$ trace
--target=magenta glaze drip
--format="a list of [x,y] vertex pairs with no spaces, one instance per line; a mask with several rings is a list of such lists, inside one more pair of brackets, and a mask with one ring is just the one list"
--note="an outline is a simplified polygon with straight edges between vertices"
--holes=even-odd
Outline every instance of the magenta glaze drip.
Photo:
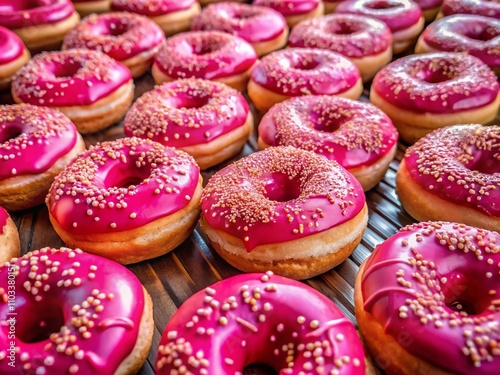
[[44,53],[37,55],[24,66],[18,73],[12,84],[12,93],[26,103],[48,106],[79,106],[92,104],[100,99],[109,95],[131,80],[131,73],[125,66],[104,54],[100,52],[87,50],[70,50],[64,51]]
[[[490,328],[492,323],[495,327],[500,318],[500,313],[494,302],[498,300],[500,289],[498,274],[500,234],[467,226],[462,224],[433,222],[412,225],[404,228],[377,247],[366,263],[361,283],[361,291],[364,301],[371,300],[371,306],[365,306],[365,310],[372,314],[377,322],[384,326],[387,333],[400,343],[406,351],[429,362],[445,372],[463,375],[474,374],[483,375],[496,373],[500,365],[500,357],[491,353],[492,343],[500,343],[500,331]],[[470,312],[462,315],[451,308],[458,301]],[[479,353],[476,360],[462,350],[467,347]],[[415,313],[416,307],[422,307],[422,313],[428,318],[422,321]],[[479,344],[478,337],[482,338],[484,345]],[[389,289],[393,292],[382,292]]]
[[290,146],[307,150],[323,155],[332,160],[336,160],[343,168],[350,169],[373,164],[392,150],[398,139],[398,134],[390,119],[381,111],[371,104],[332,96],[304,96],[290,99],[280,103],[271,108],[262,119],[259,128],[259,136],[267,144],[271,146]]
[[347,57],[360,58],[381,53],[387,50],[392,44],[392,35],[390,30],[384,22],[371,18],[358,15],[344,14],[331,14],[329,15],[302,22],[297,25],[293,28],[289,38],[288,45],[292,47],[320,48],[330,50],[341,54]]
[[54,23],[61,21],[71,16],[75,11],[73,4],[70,0],[3,0],[0,4],[0,25],[10,29],[17,29],[32,26]]
[[[425,112],[434,113],[455,113],[481,107],[492,103],[496,98],[499,92],[499,85],[495,73],[476,57],[460,54],[444,52],[439,52],[403,57],[391,63],[376,74],[371,87],[380,97],[398,107],[407,110],[419,113]],[[442,66],[447,66],[447,71],[443,70]]]
[[23,43],[21,39],[14,33],[8,29],[0,26],[0,64],[7,64],[15,60],[23,55],[25,48]]
[[474,14],[500,19],[500,3],[494,1],[482,0],[444,0],[441,9],[441,13],[445,16],[456,14]]
[[44,107],[39,107],[27,104],[16,104],[18,105],[0,106],[0,181],[17,176],[37,174],[45,172],[60,158],[71,150],[76,143],[78,134],[75,126],[68,118],[58,111]]
[[48,205],[50,212],[64,230],[73,234],[101,233],[118,232],[140,227],[157,219],[176,212],[186,207],[192,198],[200,178],[199,169],[192,157],[181,151],[165,147],[157,143],[137,138],[124,138],[114,141],[101,143],[80,154],[55,180],[49,192]]
[[196,0],[111,0],[111,9],[118,11],[125,11],[139,14],[150,17],[155,17],[169,14],[173,12],[185,10],[189,8],[196,3]]
[[0,206],[0,235],[3,235],[4,233],[4,227],[6,226],[8,218],[10,217],[8,213],[4,208]]
[[[232,374],[243,373],[243,367],[253,363],[265,363],[274,368],[277,373],[299,374],[310,365],[307,374],[331,374],[335,370],[342,374],[365,375],[364,350],[353,326],[333,302],[307,285],[268,272],[267,274],[249,274],[235,276],[217,283],[195,294],[184,303],[169,321],[161,339],[156,367],[158,375],[174,374],[181,364],[190,373],[196,375],[203,374],[199,361],[206,361],[207,374]],[[286,359],[289,353],[281,349],[290,343],[294,343],[293,365],[291,369]],[[179,361],[167,360],[171,352]],[[199,358],[195,353],[203,353]]]
[[292,48],[273,52],[262,58],[252,71],[251,79],[258,84],[271,91],[288,96],[311,95],[334,95],[347,91],[355,85],[361,77],[359,71],[351,61],[339,54],[326,50],[302,48]]
[[250,43],[258,43],[268,41],[278,37],[287,29],[286,21],[280,13],[270,8],[259,6],[253,6],[246,4],[224,2],[208,5],[194,20],[192,26],[192,30],[203,31],[220,31],[235,35],[245,40]]
[[245,124],[249,110],[247,102],[239,92],[221,83],[210,81],[194,79],[186,79],[166,83],[146,93],[137,100],[127,114],[124,123],[124,131],[127,136],[136,136],[150,139],[168,146],[179,148],[210,142],[219,137]]
[[147,53],[159,47],[159,46],[165,38],[163,31],[156,23],[145,17],[130,13],[118,12],[99,15],[92,15],[86,18],[76,27],[65,36],[64,43],[64,49],[80,48],[100,51],[119,61],[127,60],[142,53]]
[[285,16],[290,16],[299,15],[311,12],[315,10],[319,6],[321,2],[320,0],[254,0],[252,4],[256,5],[269,7],[279,12]]
[[[142,285],[133,273],[115,262],[77,250],[44,248],[27,254],[9,264],[0,266],[0,285],[2,289],[0,307],[0,345],[8,348],[12,339],[8,337],[9,331],[9,306],[7,302],[8,276],[12,265],[17,265],[15,310],[16,315],[16,349],[15,362],[18,368],[9,366],[10,359],[4,355],[0,361],[0,372],[5,375],[18,374],[23,364],[40,373],[44,370],[46,374],[71,374],[77,365],[78,373],[89,374],[99,371],[105,374],[113,374],[122,362],[131,352],[138,338],[140,321],[145,307],[145,301]],[[131,327],[123,327],[115,325],[109,328],[99,326],[102,321],[127,319],[134,323]],[[62,340],[66,349],[73,345],[78,346],[78,350],[71,354],[60,352],[61,347],[54,343],[57,338]],[[43,332],[54,335],[53,341],[49,338],[37,340],[37,334],[44,336]],[[69,342],[70,335],[75,337],[77,341]],[[85,332],[79,329],[80,325],[87,328]],[[47,329],[40,328],[41,324],[47,324]],[[67,332],[68,336],[63,336],[63,327]],[[92,326],[86,322],[93,322]]]

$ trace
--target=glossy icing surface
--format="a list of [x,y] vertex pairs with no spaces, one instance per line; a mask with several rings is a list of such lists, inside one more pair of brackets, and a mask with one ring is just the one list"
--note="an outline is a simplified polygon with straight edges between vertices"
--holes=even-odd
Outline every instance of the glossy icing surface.
[[111,0],[111,9],[119,11],[126,11],[139,14],[150,17],[162,16],[174,12],[185,10],[189,8],[196,3],[196,0]]
[[441,9],[441,13],[445,16],[456,14],[475,14],[500,19],[500,3],[495,1],[481,0],[444,0]]
[[17,29],[25,27],[53,23],[61,21],[69,17],[75,12],[73,4],[70,0],[3,0],[0,4],[0,25],[10,29]]
[[442,0],[412,0],[418,4],[418,5],[422,10],[423,11],[429,10],[435,8],[439,8],[441,5],[442,4]]
[[289,16],[298,15],[311,12],[315,10],[320,4],[321,0],[254,0],[252,4],[256,5],[269,7],[279,12],[285,16]]
[[4,234],[4,227],[6,226],[8,218],[10,217],[8,213],[4,208],[0,206],[0,235]]
[[21,39],[14,33],[8,29],[0,26],[0,64],[7,64],[15,60],[23,55],[25,48],[23,43]]

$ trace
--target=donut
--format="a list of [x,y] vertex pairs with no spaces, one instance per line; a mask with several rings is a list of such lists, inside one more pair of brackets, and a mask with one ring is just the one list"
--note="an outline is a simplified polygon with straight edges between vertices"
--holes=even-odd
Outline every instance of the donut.
[[68,33],[64,39],[63,49],[88,49],[102,52],[125,65],[131,72],[133,77],[138,77],[144,74],[152,63],[153,59],[165,37],[161,28],[148,18],[136,14],[123,12],[115,12],[99,15],[92,15],[86,18],[75,28]]
[[440,11],[437,17],[438,19],[442,17],[451,15],[456,14],[473,14],[500,19],[500,5],[498,2],[485,0],[443,0],[443,3],[440,9]]
[[151,297],[133,273],[122,266],[104,258],[85,253],[78,249],[61,248],[57,249],[47,247],[26,254],[0,266],[0,323],[3,328],[0,332],[0,344],[3,348],[0,360],[0,372],[6,375],[23,373],[30,374],[91,374],[99,371],[105,374],[135,374],[146,360],[151,345],[154,329]]
[[124,132],[126,136],[135,136],[141,138],[147,138],[164,145],[180,149],[192,155],[201,169],[205,169],[220,163],[238,153],[242,148],[253,131],[253,117],[245,98],[236,90],[218,82],[195,79],[185,79],[166,83],[146,93],[137,100],[128,112],[124,121]]
[[119,121],[131,104],[134,93],[134,86],[131,73],[125,66],[101,52],[88,50],[68,50],[40,54],[35,56],[19,71],[12,83],[12,95],[16,103],[27,103],[40,106],[47,106],[58,109],[71,119],[77,127],[80,133],[91,133],[105,128]]
[[442,222],[424,222],[405,227],[377,247],[369,258],[362,264],[356,278],[354,307],[360,331],[373,357],[388,375],[468,374],[483,375],[497,373],[500,363],[498,348],[500,336],[497,326],[500,319],[498,304],[499,285],[498,266],[500,262],[500,234],[456,223]]
[[438,220],[455,221],[500,232],[500,208],[498,204],[500,200],[500,156],[498,152],[500,145],[500,126],[487,127],[472,124],[445,127],[428,134],[407,150],[398,170],[396,190],[401,204],[408,213],[419,221]]
[[72,0],[74,6],[77,11],[82,17],[95,13],[105,13],[110,11],[111,0]]
[[249,2],[246,0],[198,0],[198,1],[202,7],[208,6],[209,4],[223,2]]
[[9,88],[14,75],[30,58],[30,53],[25,47],[21,39],[14,33],[0,25],[0,90]]
[[288,35],[288,29],[285,18],[280,13],[268,7],[257,6],[253,6],[246,4],[225,2],[208,5],[194,20],[192,26],[192,30],[199,31],[220,31],[235,35],[249,42],[254,48],[258,56],[264,55],[272,51],[283,48],[286,44]]
[[392,34],[389,28],[384,22],[365,16],[337,13],[302,22],[292,29],[288,43],[289,47],[301,47],[326,49],[340,54],[351,60],[360,71],[363,81],[366,82],[373,78],[377,71],[390,62],[392,58]]
[[370,93],[370,101],[381,109],[391,118],[401,137],[404,141],[411,144],[436,128],[463,123],[476,123],[485,124],[495,119],[500,103],[500,90],[495,73],[476,57],[457,53],[441,52],[407,56],[393,62],[378,72],[373,81]]
[[200,13],[200,4],[195,0],[111,0],[111,9],[118,11],[122,11],[136,13],[148,17],[159,25],[167,36],[189,30],[193,19],[196,15]]
[[9,29],[18,35],[29,50],[37,52],[43,50],[54,49],[58,49],[66,33],[79,23],[80,18],[73,5],[70,0],[46,0],[42,1],[28,0],[5,0],[0,7],[0,25]]
[[158,143],[138,138],[123,138],[118,140],[100,143],[81,154],[56,177],[45,200],[49,210],[49,218],[55,230],[66,244],[116,261],[123,264],[134,263],[163,255],[179,245],[190,235],[198,219],[200,211],[199,206],[202,187],[202,179],[197,166],[191,156],[182,151],[164,147]]
[[0,205],[10,211],[23,210],[43,203],[46,195],[56,175],[60,173],[66,165],[85,149],[85,143],[72,122],[59,111],[45,107],[39,107],[26,104],[0,106]]
[[477,57],[490,67],[498,75],[500,75],[500,20],[488,17],[473,15],[453,15],[438,20],[427,27],[418,40],[415,50],[416,53],[437,52],[441,51],[450,52],[464,52]]
[[434,21],[436,17],[440,10],[441,5],[443,0],[412,0],[416,2],[422,11],[422,13],[426,22],[426,23],[430,23]]
[[198,78],[222,82],[240,91],[245,91],[251,71],[257,60],[256,52],[248,42],[236,36],[221,32],[213,31],[193,31],[172,36],[163,44],[155,57],[152,72],[155,82],[159,84],[183,78]]
[[306,96],[293,98],[277,104],[266,113],[260,122],[258,144],[261,149],[271,146],[289,146],[315,152],[331,160],[335,160],[358,180],[365,191],[375,186],[383,177],[395,155],[397,148],[398,134],[390,119],[376,107],[368,103],[332,96]]
[[260,272],[267,269],[284,276],[296,279],[306,279],[325,272],[339,264],[349,256],[360,241],[367,224],[367,212],[363,190],[358,181],[340,165],[312,152],[294,148],[281,146],[268,148],[239,160],[222,169],[212,176],[203,191],[201,205],[202,213],[200,224],[215,250],[231,265],[245,272]]
[[384,22],[390,28],[393,38],[393,53],[396,54],[400,53],[412,46],[423,29],[425,21],[420,8],[416,3],[410,0],[348,0],[340,3],[336,9],[336,13],[346,13],[371,17]]
[[17,228],[15,224],[10,217],[8,213],[4,208],[0,206],[0,263],[8,262],[12,258],[20,256],[20,241],[18,232]]
[[365,375],[364,350],[353,325],[333,302],[308,285],[269,273],[238,275],[216,283],[196,293],[181,305],[167,324],[160,343],[156,365],[157,375],[184,374],[200,375],[207,374],[242,374],[244,367],[253,363],[269,364],[279,374],[340,374]]
[[254,5],[269,7],[281,13],[285,18],[289,27],[291,28],[302,21],[312,19],[324,15],[324,6],[322,0],[253,0]]
[[313,95],[335,95],[356,100],[361,94],[363,89],[361,75],[354,63],[341,55],[331,51],[318,49],[304,48],[292,48],[273,52],[262,58],[252,71],[248,87],[248,94],[256,109],[262,112],[266,112],[275,104],[296,96]]
[[334,13],[339,3],[346,0],[322,0],[322,1],[324,5],[324,13],[327,14]]

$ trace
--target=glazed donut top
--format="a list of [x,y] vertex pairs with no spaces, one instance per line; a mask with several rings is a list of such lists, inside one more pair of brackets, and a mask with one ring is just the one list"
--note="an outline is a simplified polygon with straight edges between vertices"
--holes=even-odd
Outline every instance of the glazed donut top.
[[7,0],[0,3],[0,25],[10,29],[16,29],[44,24],[48,24],[58,22],[71,16],[75,11],[73,4],[70,0]]
[[308,13],[316,9],[320,4],[321,0],[254,0],[252,4],[256,5],[269,7],[279,12],[285,16],[290,16]]
[[192,157],[182,151],[165,147],[158,143],[137,138],[123,138],[115,141],[104,142],[92,147],[87,151],[81,154],[57,176],[49,191],[47,202],[50,212],[64,230],[74,234],[119,232],[142,226],[156,219],[176,212],[188,205],[199,182],[199,169]]
[[403,109],[415,112],[448,113],[453,113],[481,107],[491,103],[495,100],[499,92],[499,84],[495,75],[491,69],[477,58],[469,55],[454,53],[441,52],[407,56],[394,61],[378,72],[373,81],[372,88],[379,96]]
[[424,359],[445,372],[463,375],[474,374],[483,375],[497,373],[500,363],[500,333],[498,326],[500,312],[498,297],[500,293],[499,269],[500,265],[500,237],[498,233],[454,223],[430,222],[405,227],[376,248],[366,263],[361,285],[365,310],[371,313],[389,335],[404,343],[404,349],[410,353]]
[[24,102],[40,105],[61,107],[79,105],[89,105],[110,94],[132,79],[130,71],[122,64],[100,52],[88,50],[67,50],[69,51],[47,52],[34,56],[17,74],[12,85],[12,93]]
[[111,0],[111,9],[119,11],[126,11],[139,14],[150,17],[160,16],[174,12],[184,10],[189,8],[196,3],[196,0]]
[[500,155],[498,151],[500,146],[500,126],[485,127],[480,125],[457,125],[439,129],[421,139],[414,145],[407,150],[404,160],[412,178],[420,185],[441,198],[454,203],[470,207],[492,217],[500,217]]
[[290,47],[303,47],[327,49],[341,54],[348,57],[361,58],[365,56],[378,54],[387,50],[392,44],[392,35],[390,30],[387,25],[383,22],[373,18],[358,15],[342,14],[337,13],[301,22],[294,27],[290,35],[288,43]]
[[184,79],[163,84],[141,96],[127,113],[124,123],[124,131],[127,136],[145,137],[166,145],[177,148],[209,142],[229,132],[245,123],[249,112],[248,104],[245,99],[238,91],[218,82],[196,79]]
[[7,64],[23,55],[25,47],[22,41],[15,33],[4,27],[0,26],[0,64]]
[[212,228],[226,232],[241,239],[249,252],[257,246],[263,244],[283,242],[297,239],[332,228],[354,218],[365,206],[365,198],[361,185],[344,168],[322,156],[306,151],[289,147],[272,147],[243,158],[217,172],[209,181],[203,192],[201,205],[204,217]]
[[0,267],[0,316],[4,317],[1,322],[0,341],[3,346],[0,357],[0,373],[11,374],[13,370],[8,364],[10,361],[6,354],[7,345],[10,341],[7,318],[12,306],[9,302],[7,281],[15,268],[16,297],[15,301],[16,321],[16,359],[17,371],[35,374],[88,374],[95,373],[97,369],[104,374],[113,374],[133,349],[138,338],[139,326],[145,305],[144,294],[141,284],[134,274],[124,267],[107,259],[85,253],[80,250],[43,248],[29,253],[19,258],[14,258]]
[[500,19],[500,3],[495,1],[481,0],[444,0],[441,9],[441,13],[445,16],[456,14],[475,14]]
[[59,111],[45,107],[40,107],[27,104],[18,104],[16,105],[0,106],[0,181],[16,176],[42,173],[49,169],[55,162],[73,148],[77,140],[78,133],[73,123]]
[[63,49],[87,49],[96,50],[104,53],[118,61],[122,61],[159,46],[161,42],[165,39],[163,31],[157,24],[146,17],[131,13],[121,12],[116,12],[99,15],[91,15],[86,18],[65,36]]

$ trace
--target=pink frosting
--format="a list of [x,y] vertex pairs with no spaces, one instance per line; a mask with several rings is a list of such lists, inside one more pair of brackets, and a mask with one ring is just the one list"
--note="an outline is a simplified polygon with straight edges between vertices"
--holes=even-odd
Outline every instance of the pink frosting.
[[412,178],[428,192],[450,202],[472,208],[489,216],[499,218],[500,214],[500,158],[498,151],[500,144],[500,126],[484,127],[480,125],[458,125],[439,129],[421,139],[413,146],[407,150],[404,160]]
[[[156,366],[158,375],[174,374],[182,366],[190,374],[242,374],[245,366],[254,363],[266,363],[282,374],[306,374],[329,374],[335,373],[357,375],[365,374],[364,354],[362,345],[352,324],[332,301],[307,285],[268,272],[267,274],[251,274],[235,276],[217,283],[195,294],[184,303],[170,320],[161,339]],[[288,359],[291,355],[293,362]]]
[[10,216],[9,215],[7,211],[2,207],[0,205],[0,235],[4,234],[4,229]]
[[245,99],[238,91],[218,82],[195,79],[185,79],[163,84],[148,92],[138,99],[127,113],[124,123],[124,131],[127,136],[136,136],[142,138],[148,138],[164,145],[178,148],[210,142],[219,137],[235,129],[244,125],[248,117],[249,107]]
[[495,75],[487,66],[476,57],[456,53],[440,52],[403,57],[393,62],[378,72],[373,81],[372,88],[380,97],[398,107],[407,110],[420,113],[424,112],[435,113],[455,113],[481,107],[492,103],[496,98],[499,92],[499,84]]
[[422,10],[423,11],[429,10],[435,8],[439,8],[442,3],[442,0],[412,0],[415,1],[417,4]]
[[269,7],[279,12],[285,16],[290,16],[303,14],[311,12],[315,10],[320,4],[322,0],[254,0],[252,4],[256,5]]
[[17,59],[23,55],[25,48],[23,43],[21,39],[14,33],[8,29],[0,26],[0,64],[7,64]]
[[73,49],[71,48],[96,50],[106,54],[116,60],[121,61],[126,60],[142,53],[147,53],[154,52],[165,39],[162,29],[154,22],[148,18],[136,14],[121,12],[115,12],[99,15],[92,15],[86,18],[76,27],[67,34],[64,39],[64,49]]
[[333,96],[304,96],[290,99],[273,106],[262,119],[259,128],[259,136],[269,146],[291,146],[311,151],[325,156],[329,159],[335,160],[343,167],[349,169],[373,164],[389,152],[397,142],[398,134],[390,119],[381,111],[371,104]]
[[0,106],[0,181],[21,175],[30,175],[43,173],[47,170],[60,158],[69,152],[75,145],[78,133],[73,123],[59,111],[45,107],[40,107],[27,104]]
[[[94,373],[113,374],[122,362],[132,351],[138,338],[140,321],[145,307],[145,300],[141,284],[133,273],[115,262],[77,250],[44,248],[14,259],[0,267],[0,343],[1,347],[0,372],[5,375],[23,372],[43,374],[90,374]],[[10,299],[10,279],[15,274],[15,300]],[[16,348],[15,360],[9,359],[11,344]],[[10,326],[15,326],[15,339],[10,338]],[[16,367],[9,366],[9,362],[15,362]]]
[[131,81],[131,73],[125,66],[104,54],[100,52],[88,50],[70,50],[64,51],[44,53],[37,55],[31,60],[19,71],[12,84],[12,93],[24,102],[37,105],[52,106],[76,106],[89,105],[110,94]]
[[61,21],[69,17],[75,12],[73,4],[70,0],[2,0],[0,3],[0,25],[12,29],[17,29],[25,27],[53,23]]
[[365,203],[365,197],[361,186],[357,180],[342,167],[322,156],[306,151],[289,147],[272,147],[241,159],[216,173],[209,181],[203,192],[201,205],[204,217],[212,228],[223,231],[241,239],[249,252],[258,245],[290,241],[329,229],[352,219],[361,211]]
[[166,15],[170,13],[185,10],[196,4],[196,0],[111,0],[111,9],[119,11],[126,11],[140,14],[145,16],[152,17]]
[[432,222],[412,225],[404,228],[377,247],[366,263],[360,286],[365,308],[384,329],[386,333],[398,341],[404,350],[432,364],[444,372],[463,375],[475,374],[482,375],[497,373],[500,366],[500,357],[496,349],[500,344],[498,296],[500,292],[498,275],[500,237],[498,233],[466,226],[462,224]]
[[500,3],[498,2],[486,0],[444,0],[441,9],[441,13],[445,16],[456,14],[475,14],[500,19]]
[[288,96],[311,95],[334,95],[347,91],[355,85],[360,78],[360,72],[352,62],[339,54],[326,50],[303,48],[295,48],[272,52],[262,58],[252,71],[251,80],[271,91]]
[[302,47],[327,49],[341,54],[347,57],[356,58],[379,54],[390,48],[392,44],[392,33],[388,27],[384,22],[371,18],[357,15],[345,14],[330,14],[330,15],[317,18],[312,20],[304,21],[295,26],[290,35],[288,43],[290,47]]
[[270,8],[258,6],[253,6],[246,4],[224,2],[208,5],[194,20],[192,26],[192,30],[208,31],[220,31],[235,35],[245,40],[250,43],[258,43],[268,41],[276,38],[281,35],[287,27],[286,21],[280,13]]
[[155,142],[134,138],[123,138],[115,141],[101,143],[80,154],[55,180],[49,192],[47,203],[51,214],[65,231],[75,234],[119,232],[140,227],[161,217],[175,213],[188,205],[199,182],[199,169],[192,157],[181,151],[165,147]]
[[422,40],[433,49],[441,51],[456,52],[466,52],[477,57],[493,69],[500,69],[500,20],[488,17],[473,15],[453,15],[438,20],[427,27],[421,36]]
[[422,16],[422,12],[419,6],[414,2],[410,0],[348,0],[340,3],[336,9],[336,13],[347,13],[367,16],[372,17],[384,22],[394,32],[406,29],[416,24]]

